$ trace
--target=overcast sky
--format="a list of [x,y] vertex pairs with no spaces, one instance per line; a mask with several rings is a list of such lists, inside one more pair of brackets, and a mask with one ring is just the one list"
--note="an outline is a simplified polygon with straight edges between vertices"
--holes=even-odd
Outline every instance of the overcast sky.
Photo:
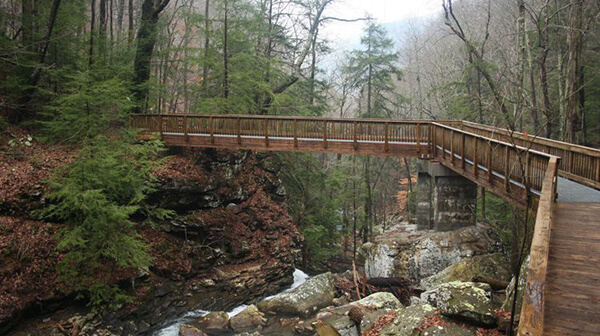
[[[325,16],[332,16],[347,19],[360,18],[369,15],[376,19],[378,23],[384,24],[414,18],[430,17],[434,14],[442,11],[442,0],[338,0],[331,5],[325,12]],[[365,23],[360,21],[358,22],[350,23],[335,21],[330,21],[320,33],[320,36],[332,42],[330,45],[334,50],[333,54],[326,58],[325,63],[328,63],[340,52],[347,51],[358,47]],[[396,40],[397,36],[389,36]],[[395,32],[388,32],[392,35]],[[330,65],[326,64],[326,68]]]
[[[428,16],[434,13],[441,11],[441,6],[442,0],[338,0],[324,13],[328,16],[334,16],[347,19],[353,18],[364,17],[368,14],[375,18],[380,23],[387,23],[410,18]],[[324,29],[325,36],[333,40],[345,40],[361,34],[365,22],[348,23],[333,21]]]

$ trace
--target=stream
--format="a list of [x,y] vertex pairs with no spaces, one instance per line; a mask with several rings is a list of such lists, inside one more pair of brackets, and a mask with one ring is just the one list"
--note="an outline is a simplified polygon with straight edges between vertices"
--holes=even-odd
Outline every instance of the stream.
[[[211,311],[202,310],[198,310],[190,311],[181,317],[171,322],[171,324],[155,332],[153,336],[178,336],[180,327],[183,323],[189,322],[197,318],[207,315]],[[266,297],[265,299],[271,298],[281,293],[289,291],[303,284],[310,276],[299,269],[295,269],[293,273],[293,282],[290,287],[276,294]],[[245,309],[249,305],[243,304],[238,306],[227,312],[230,318],[238,314]]]

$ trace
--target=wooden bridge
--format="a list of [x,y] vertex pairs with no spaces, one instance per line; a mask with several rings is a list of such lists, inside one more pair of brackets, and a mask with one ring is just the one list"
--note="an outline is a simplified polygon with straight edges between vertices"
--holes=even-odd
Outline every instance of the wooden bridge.
[[415,157],[436,161],[521,208],[525,207],[528,194],[532,196],[536,213],[535,230],[531,248],[531,258],[519,327],[519,335],[600,335],[600,266],[600,192],[592,188],[600,188],[600,150],[504,130],[484,125],[461,121],[358,119],[233,115],[165,115],[135,115],[132,120],[133,126],[159,134],[167,145],[179,146],[280,151],[295,151],[409,157]]

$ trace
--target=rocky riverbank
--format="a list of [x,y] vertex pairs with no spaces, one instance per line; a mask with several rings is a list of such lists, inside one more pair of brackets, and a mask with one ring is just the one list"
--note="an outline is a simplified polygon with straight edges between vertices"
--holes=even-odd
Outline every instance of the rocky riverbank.
[[[149,204],[177,211],[177,216],[157,225],[141,227],[140,234],[149,247],[153,260],[152,267],[144,270],[125,270],[109,280],[127,291],[133,298],[132,302],[106,312],[93,312],[82,302],[74,301],[76,293],[70,292],[68,281],[57,276],[56,265],[63,256],[56,252],[55,233],[60,230],[62,224],[38,222],[12,210],[13,217],[0,217],[0,285],[0,334],[19,335],[54,335],[61,330],[79,335],[149,335],[167,323],[197,309],[224,310],[276,293],[290,286],[296,260],[303,238],[292,222],[285,205],[285,192],[268,155],[212,150],[192,150],[179,153],[167,159],[165,166],[155,173],[160,182],[159,190],[149,198]],[[44,203],[43,189],[35,188],[35,198],[27,194],[27,188],[16,188],[23,193],[14,196],[16,206],[4,204],[7,209],[34,209]],[[47,169],[24,162],[30,169]],[[25,257],[30,262],[21,262]]]

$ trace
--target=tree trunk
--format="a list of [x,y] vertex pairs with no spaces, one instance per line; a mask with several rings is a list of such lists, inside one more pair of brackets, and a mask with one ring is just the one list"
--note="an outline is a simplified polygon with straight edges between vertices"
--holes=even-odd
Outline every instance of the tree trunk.
[[143,113],[146,109],[146,101],[149,93],[148,82],[150,75],[150,67],[157,36],[157,26],[160,14],[168,4],[170,0],[163,0],[156,6],[153,0],[144,0],[142,7],[142,12],[139,30],[137,36],[137,47],[134,62],[134,71],[135,75],[133,92],[136,103],[134,109],[134,113]]
[[131,46],[133,44],[134,38],[134,7],[133,0],[129,0],[128,3],[128,44]]
[[582,28],[582,20],[583,0],[571,0],[571,5],[569,19],[569,28],[567,36],[568,55],[566,85],[566,100],[565,123],[564,141],[575,143],[577,142],[577,126],[579,103],[579,85],[580,57],[581,49],[580,47],[582,36],[581,32]]
[[210,4],[210,0],[206,0],[205,7],[205,14],[204,21],[205,19],[204,32],[204,53],[202,83],[202,88],[203,94],[206,98],[208,95],[207,91],[208,87],[208,75],[209,71],[208,62],[209,51],[210,37],[210,23],[209,16]]
[[224,68],[223,77],[223,97],[228,99],[229,95],[229,80],[228,57],[228,0],[224,0],[224,9],[223,30],[224,28],[223,35],[223,64]]
[[96,21],[95,14],[96,0],[92,0],[91,7],[91,11],[90,32],[89,55],[88,61],[90,70],[92,68],[94,60],[94,48],[95,40],[94,42],[95,32],[95,19]]

